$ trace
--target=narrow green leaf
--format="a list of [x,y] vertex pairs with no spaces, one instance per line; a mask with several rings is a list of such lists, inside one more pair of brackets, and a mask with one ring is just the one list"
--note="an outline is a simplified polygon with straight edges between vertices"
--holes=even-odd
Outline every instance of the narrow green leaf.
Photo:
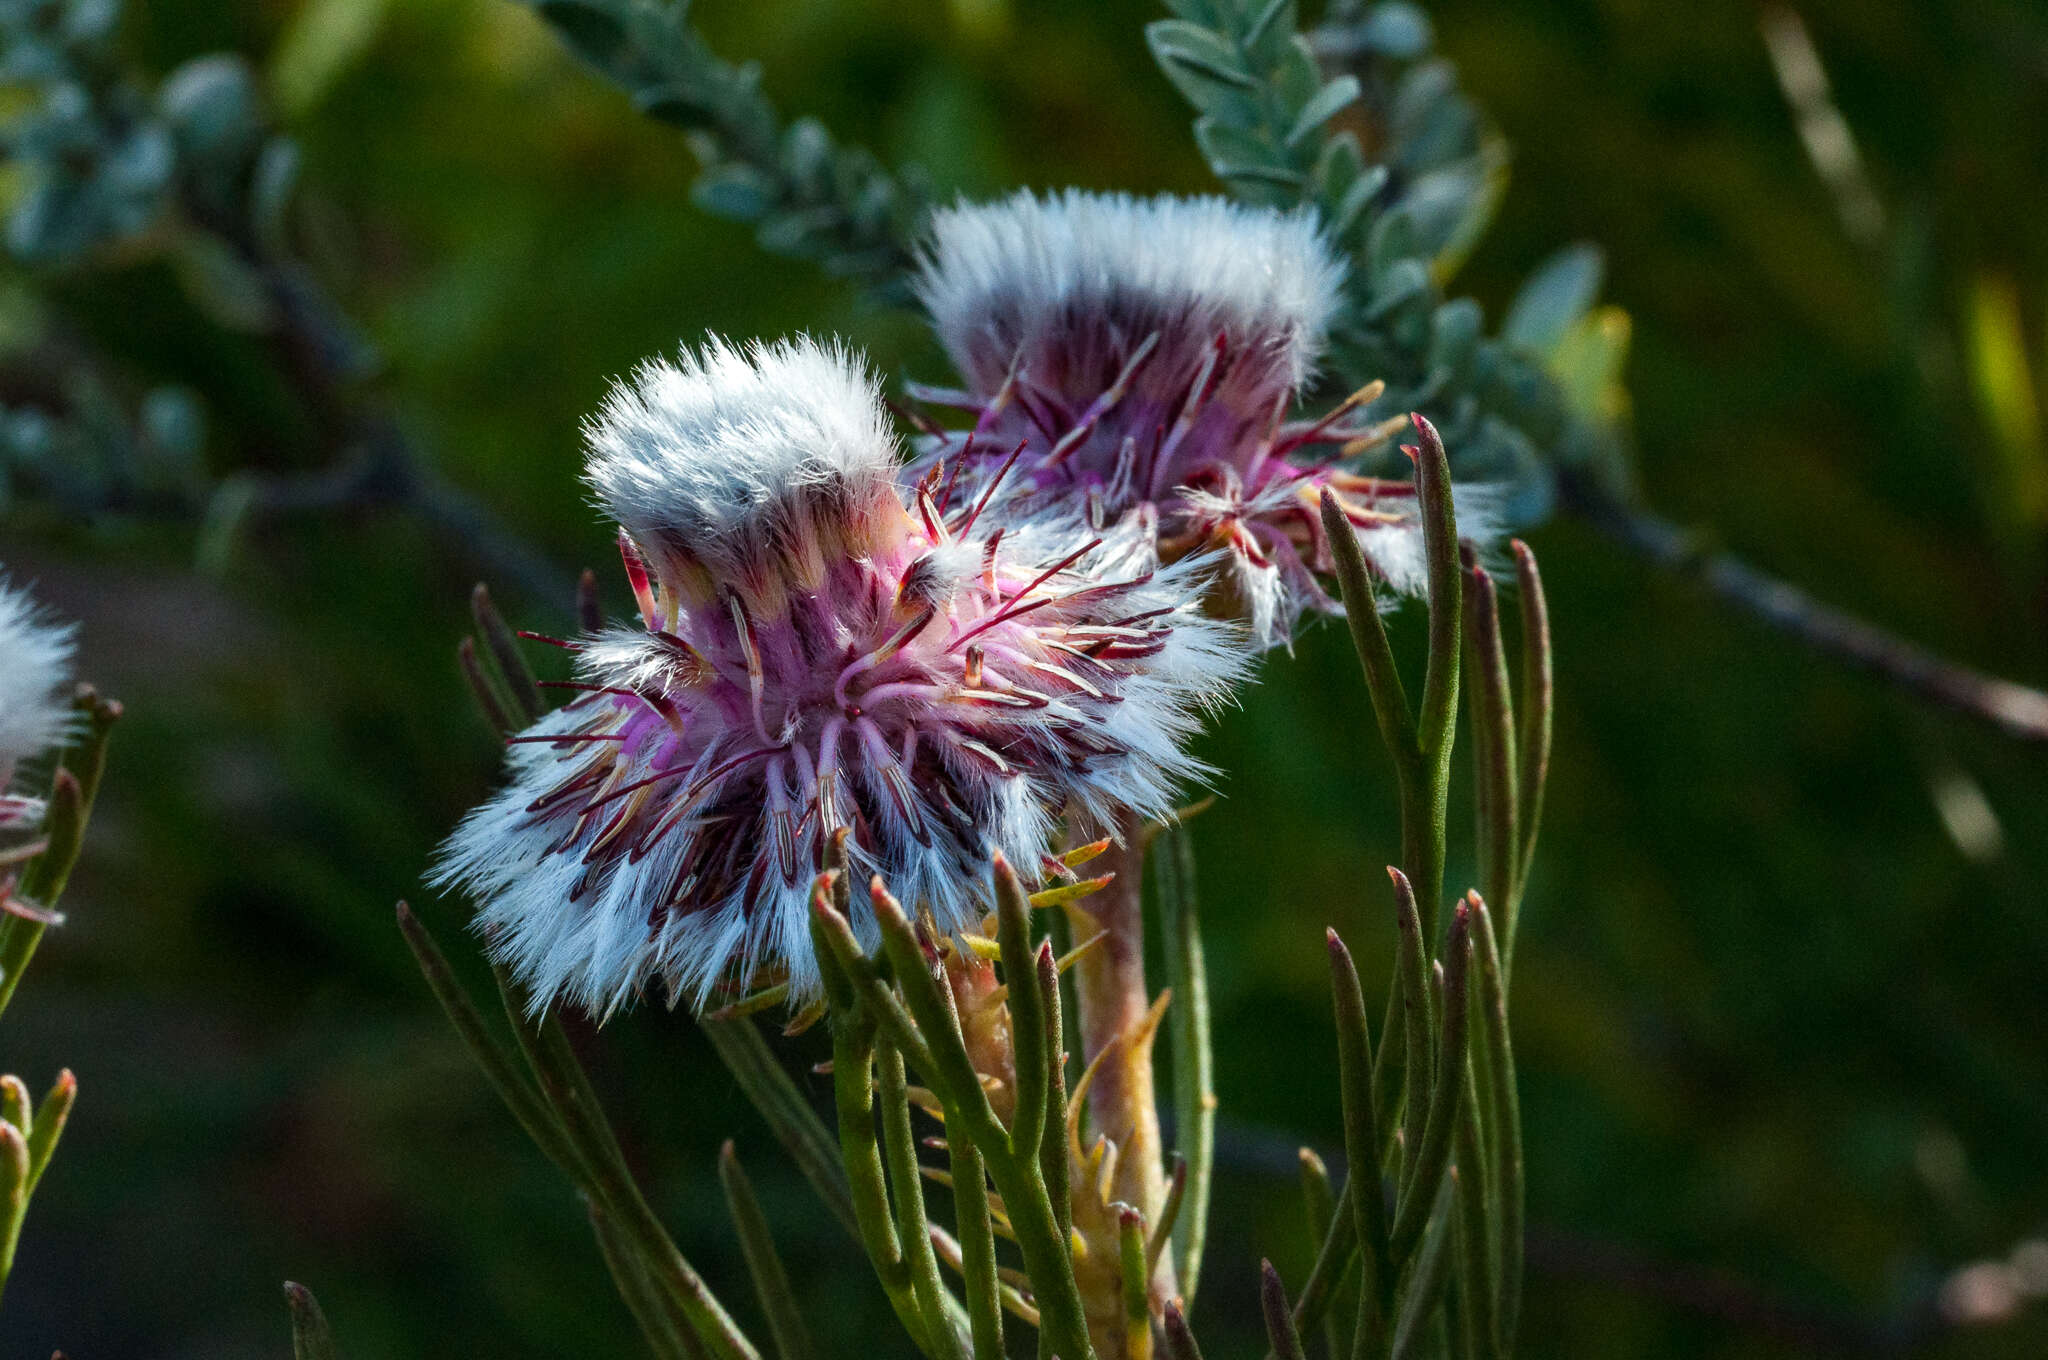
[[1466,643],[1472,674],[1467,697],[1474,747],[1475,802],[1481,883],[1487,899],[1507,904],[1516,900],[1519,847],[1514,716],[1494,583],[1468,547],[1463,552],[1469,575],[1464,602]]
[[1148,1278],[1172,1241],[1176,1225],[1184,1204],[1189,1178],[1189,1167],[1185,1156],[1176,1151],[1167,1178],[1167,1188],[1157,1224],[1153,1226],[1147,1248]]
[[576,603],[576,615],[580,629],[587,633],[595,633],[602,630],[604,623],[602,604],[596,573],[591,568],[584,568],[579,576]]
[[1009,1144],[1015,1156],[1035,1155],[1046,1128],[1051,1075],[1048,1065],[1057,1046],[1047,1044],[1044,999],[1039,989],[1031,939],[1031,905],[1017,874],[998,851],[992,865],[1003,976],[1008,984],[1016,1094]]
[[950,1132],[955,1136],[972,1136],[988,1155],[998,1143],[1007,1148],[1007,1134],[994,1114],[948,1001],[932,972],[923,945],[899,903],[878,880],[870,887],[874,914],[900,992],[926,1047],[927,1063],[919,1066],[920,1075],[940,1094],[947,1107]]
[[719,1176],[751,1280],[781,1360],[808,1360],[816,1352],[768,1224],[738,1158],[732,1139],[722,1143],[718,1161]]
[[[1306,1224],[1311,1242],[1320,1244],[1328,1235],[1337,1213],[1336,1191],[1332,1184],[1327,1166],[1314,1150],[1305,1146],[1297,1150]],[[1331,1360],[1341,1360],[1350,1354],[1350,1346],[1345,1333],[1342,1302],[1338,1299],[1324,1320],[1326,1348]],[[1301,1330],[1301,1300],[1296,1299],[1296,1328]]]
[[30,1155],[27,1142],[20,1129],[11,1123],[0,1122],[0,1290],[4,1288],[13,1266],[29,1201]]
[[752,1020],[744,1018],[722,1020],[706,1017],[700,1022],[717,1053],[757,1111],[835,1217],[858,1242],[860,1234],[836,1140],[774,1054]]
[[[870,1022],[887,1030],[893,1043],[903,1050],[911,1064],[930,1081],[938,1081],[933,1060],[917,1025],[898,997],[882,982],[872,960],[860,949],[844,911],[827,900],[821,891],[813,894],[812,936],[821,962],[829,957]],[[832,880],[836,891],[846,876],[840,875]]]
[[[1335,1212],[1308,1279],[1294,1305],[1293,1320],[1298,1332],[1307,1332],[1321,1324],[1328,1315],[1333,1301],[1350,1272],[1351,1262],[1357,1253],[1356,1219],[1352,1206],[1350,1180],[1348,1175],[1346,1185],[1336,1200]],[[1266,1360],[1276,1360],[1269,1350]]]
[[1462,902],[1454,915],[1445,951],[1448,963],[1442,967],[1441,1039],[1438,1048],[1436,1078],[1421,1144],[1410,1152],[1408,1171],[1390,1234],[1390,1247],[1398,1267],[1408,1261],[1420,1239],[1446,1169],[1462,1094],[1468,1024],[1467,980],[1472,956],[1469,910]]
[[26,1137],[32,1135],[34,1124],[34,1107],[26,1085],[17,1075],[0,1075],[0,1121],[12,1125]]
[[1296,1328],[1281,1280],[1270,1260],[1262,1260],[1260,1270],[1260,1302],[1270,1344],[1277,1360],[1305,1360],[1303,1343]]
[[480,660],[473,637],[464,636],[457,645],[458,665],[477,705],[493,733],[501,735],[517,731],[523,724],[514,720],[503,688]]
[[[1429,986],[1429,966],[1425,956],[1421,921],[1410,882],[1399,870],[1388,869],[1395,895],[1397,934],[1397,996],[1404,1034],[1405,1052],[1404,1083],[1404,1131],[1406,1157],[1412,1161],[1423,1139],[1428,1106],[1435,1092],[1434,1066],[1430,1046],[1436,1018]],[[1383,1138],[1391,1135],[1383,1129]]]
[[1531,870],[1543,805],[1551,749],[1554,696],[1554,667],[1547,605],[1536,557],[1526,543],[1516,538],[1513,542],[1522,619],[1522,654],[1517,777],[1520,816],[1516,898],[1504,904],[1501,958],[1504,979],[1511,965],[1514,941],[1519,917],[1519,899]]
[[1150,1273],[1147,1249],[1149,1235],[1144,1214],[1133,1206],[1120,1202],[1112,1206],[1118,1217],[1119,1264],[1125,1324],[1125,1354],[1138,1357],[1149,1352],[1150,1333],[1149,1290]]
[[1059,978],[1052,940],[1041,941],[1033,962],[1043,1014],[1048,1078],[1045,1125],[1039,1147],[1040,1176],[1062,1237],[1071,1232],[1070,1166],[1066,1146],[1067,1090],[1065,1076],[1065,1038]]
[[594,1238],[621,1297],[657,1360],[702,1360],[703,1352],[688,1328],[674,1312],[648,1274],[643,1263],[612,1220],[588,1194],[585,1203]]
[[1428,768],[1424,788],[1428,806],[1417,811],[1428,818],[1427,864],[1404,864],[1416,884],[1426,936],[1434,938],[1441,905],[1444,844],[1450,762],[1455,733],[1461,647],[1461,576],[1451,479],[1445,447],[1434,426],[1419,414],[1411,417],[1422,441],[1413,451],[1429,587],[1428,660],[1416,723],[1419,744]]
[[1158,66],[1181,93],[1202,115],[1239,127],[1255,126],[1259,117],[1259,82],[1243,68],[1234,49],[1212,32],[1196,24],[1178,20],[1158,20],[1146,27],[1146,40]]
[[515,712],[523,716],[529,723],[541,717],[546,710],[539,688],[519,646],[518,639],[497,609],[486,586],[480,582],[472,590],[472,613],[478,632],[496,665]]
[[1429,1215],[1427,1229],[1402,1296],[1391,1355],[1393,1360],[1411,1360],[1422,1352],[1441,1299],[1447,1274],[1448,1250],[1456,1174],[1455,1167],[1442,1180]]
[[1196,142],[1212,169],[1219,177],[1279,189],[1296,196],[1306,187],[1306,176],[1288,164],[1284,149],[1274,144],[1258,131],[1234,127],[1206,115],[1195,122],[1194,131]]
[[338,1353],[330,1327],[321,1308],[311,1291],[303,1285],[287,1281],[283,1287],[291,1319],[294,1360],[338,1360]]
[[760,1360],[758,1352],[693,1266],[681,1253],[641,1192],[584,1071],[554,1016],[534,1020],[528,1001],[502,969],[496,970],[504,1010],[541,1092],[581,1163],[588,1168],[590,1192],[617,1224],[658,1288],[716,1360]]
[[1518,1326],[1524,1267],[1525,1175],[1517,1076],[1508,1023],[1505,965],[1498,951],[1491,915],[1484,902],[1475,898],[1471,902],[1474,918],[1474,951],[1479,970],[1478,1000],[1490,1078],[1488,1115],[1494,1158],[1491,1174],[1497,1233],[1497,1325],[1501,1355],[1512,1355]]
[[32,1129],[27,1130],[27,1145],[29,1156],[28,1193],[33,1194],[52,1158],[56,1145],[66,1126],[77,1095],[77,1080],[69,1068],[61,1070],[35,1115]]
[[1165,1351],[1170,1360],[1202,1360],[1202,1354],[1187,1322],[1183,1308],[1179,1301],[1169,1301],[1165,1306],[1162,1324]]
[[1346,616],[1382,738],[1399,769],[1419,759],[1420,751],[1414,721],[1378,606],[1372,578],[1354,529],[1332,491],[1326,487],[1321,494],[1320,511],[1324,532],[1331,549]]
[[406,903],[400,901],[396,911],[398,926],[430,989],[463,1044],[509,1111],[538,1148],[578,1185],[588,1185],[591,1175],[556,1115],[521,1072],[510,1051],[489,1032],[466,991],[458,981],[436,941]]
[[[1362,988],[1349,952],[1333,928],[1326,933],[1333,989],[1347,1158],[1352,1169],[1348,1192],[1354,1218],[1361,1227],[1362,1263],[1361,1289],[1373,1306],[1361,1305],[1361,1322],[1385,1318],[1392,1312],[1396,1269],[1390,1248],[1383,1193],[1378,1173],[1380,1138],[1373,1089],[1373,1054]],[[1362,1336],[1357,1345],[1369,1345]]]
[[1457,1278],[1461,1320],[1474,1360],[1500,1360],[1497,1314],[1498,1301],[1492,1217],[1494,1204],[1490,1191],[1476,1084],[1469,1065],[1462,1079],[1466,1086],[1456,1133],[1456,1258],[1453,1265]]

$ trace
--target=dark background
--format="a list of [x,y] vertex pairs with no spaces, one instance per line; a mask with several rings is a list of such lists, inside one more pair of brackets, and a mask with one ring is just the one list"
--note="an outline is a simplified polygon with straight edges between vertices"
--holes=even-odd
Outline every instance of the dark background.
[[[271,526],[211,575],[194,570],[190,527],[28,513],[0,520],[0,557],[84,626],[84,672],[129,703],[85,863],[7,1023],[4,1065],[41,1088],[61,1063],[80,1074],[78,1112],[31,1214],[0,1337],[6,1360],[284,1356],[283,1278],[317,1290],[350,1357],[629,1355],[638,1347],[570,1194],[501,1111],[425,994],[390,920],[404,894],[459,952],[464,904],[422,896],[421,867],[497,764],[452,665],[475,561],[401,512]],[[1565,520],[1535,529],[1556,619],[1560,703],[1554,781],[1515,977],[1534,1230],[1525,1353],[1538,1357],[2048,1354],[2048,1307],[1943,1335],[1934,1298],[1951,1272],[2048,1234],[2048,785],[2042,754],[1835,668]],[[1520,278],[1557,245],[1595,239],[1635,330],[1628,373],[1641,485],[1663,512],[1907,635],[2016,678],[2048,681],[2040,427],[1991,418],[2014,392],[1984,376],[1984,299],[2012,299],[2040,382],[2048,294],[2048,18],[2016,2],[1818,0],[1803,7],[1890,218],[1886,245],[1858,247],[1801,151],[1748,4],[1450,0],[1430,6],[1444,47],[1515,148],[1502,218],[1456,282],[1497,314]],[[445,471],[561,564],[597,564],[615,612],[628,604],[579,476],[578,420],[633,361],[710,328],[745,337],[807,328],[852,336],[893,376],[944,374],[920,328],[693,210],[686,146],[572,63],[531,13],[503,0],[330,0],[374,35],[285,116],[303,143],[325,279],[389,356],[382,394]],[[1204,742],[1224,799],[1195,825],[1212,967],[1225,1157],[1199,1324],[1212,1357],[1250,1348],[1259,1255],[1298,1282],[1308,1265],[1291,1148],[1341,1141],[1319,928],[1339,924],[1383,986],[1395,823],[1390,781],[1341,628],[1313,628]],[[971,195],[1020,184],[1206,190],[1182,105],[1143,50],[1144,3],[1079,0],[700,1],[700,23],[723,54],[759,58],[781,103]],[[718,1141],[736,1136],[833,1355],[908,1354],[862,1261],[766,1136],[688,1019],[643,1008],[587,1045],[631,1152],[688,1254],[752,1317],[712,1172]],[[248,347],[191,312],[159,264],[69,281],[59,299],[138,376],[204,390],[215,467],[292,459],[296,416]],[[152,71],[221,47],[273,62],[300,7],[280,0],[153,0],[131,5],[124,41]],[[564,611],[505,587],[516,621],[552,631]],[[1468,875],[1462,807],[1452,880]]]

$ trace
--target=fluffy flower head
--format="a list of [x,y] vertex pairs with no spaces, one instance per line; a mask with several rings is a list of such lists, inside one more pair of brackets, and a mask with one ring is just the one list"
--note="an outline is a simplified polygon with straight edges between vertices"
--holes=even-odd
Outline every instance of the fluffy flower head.
[[64,693],[74,644],[72,627],[52,622],[25,590],[13,587],[0,575],[0,827],[26,822],[39,813],[39,805],[24,798],[7,798],[15,767],[56,745],[66,733],[72,711]]
[[[1311,453],[1332,445],[1357,450],[1388,432],[1345,422],[1378,394],[1369,388],[1317,421],[1289,421],[1289,413],[1313,372],[1345,273],[1308,211],[1285,213],[1209,198],[1136,198],[1070,191],[1050,198],[1024,193],[991,204],[957,206],[936,214],[917,286],[938,334],[966,385],[963,391],[918,390],[926,401],[971,412],[971,431],[930,434],[918,455],[924,468],[946,467],[967,496],[990,495],[996,517],[1136,540],[1165,562],[1219,548],[1227,566],[1218,583],[1229,611],[1246,617],[1262,644],[1283,641],[1303,609],[1336,607],[1316,581],[1330,566],[1316,505],[1325,486],[1336,491],[1370,563],[1399,590],[1423,583],[1420,533],[1410,484],[1354,475]],[[1469,497],[1472,531],[1484,538],[1485,507]]]
[[832,837],[844,827],[852,869],[878,873],[950,931],[968,922],[991,849],[1036,864],[1061,810],[1167,812],[1176,783],[1203,771],[1181,748],[1204,706],[1219,696],[1240,664],[1229,630],[1195,612],[1197,562],[1156,574],[1122,571],[1110,545],[992,529],[980,504],[904,484],[874,381],[847,352],[803,339],[741,350],[715,340],[675,363],[651,363],[613,394],[589,430],[591,483],[616,521],[641,621],[575,642],[580,696],[514,739],[508,788],[465,820],[445,850],[438,878],[474,888],[494,947],[536,993],[607,1011],[654,979],[698,1005],[720,980],[783,970],[797,998],[818,987],[808,936],[807,894]]

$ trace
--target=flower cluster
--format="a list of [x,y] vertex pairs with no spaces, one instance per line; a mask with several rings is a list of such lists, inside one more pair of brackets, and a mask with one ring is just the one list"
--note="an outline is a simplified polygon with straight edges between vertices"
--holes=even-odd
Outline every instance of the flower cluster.
[[[72,711],[64,693],[73,646],[72,628],[51,621],[26,591],[12,587],[0,575],[0,834],[31,832],[43,822],[44,800],[13,790],[16,768],[58,744],[67,733]],[[33,852],[35,847],[0,843],[0,908],[25,913],[36,909],[14,897],[12,867]]]
[[1256,211],[1220,201],[1066,195],[950,209],[937,217],[917,287],[967,386],[918,396],[971,411],[972,428],[947,432],[932,420],[906,466],[875,382],[846,351],[806,339],[740,349],[720,341],[643,369],[615,390],[589,428],[589,481],[614,521],[641,619],[573,641],[579,695],[514,738],[508,786],[467,818],[444,850],[436,881],[473,890],[494,949],[543,1004],[557,997],[605,1013],[654,983],[700,1007],[721,984],[780,978],[798,1000],[819,988],[806,911],[811,882],[843,830],[850,869],[879,874],[946,933],[965,928],[983,912],[989,855],[1042,864],[1063,818],[1123,829],[1169,813],[1177,786],[1204,773],[1185,742],[1259,649],[1286,640],[1304,610],[1336,608],[1316,578],[1332,569],[1318,502],[1334,492],[1374,570],[1404,590],[1423,578],[1414,488],[1333,465],[1385,432],[1356,422],[1370,390],[1316,419],[1295,419],[1343,273],[1308,215]]
[[[1425,577],[1413,484],[1361,475],[1333,464],[1378,442],[1405,420],[1374,426],[1352,420],[1380,394],[1371,386],[1314,420],[1289,419],[1314,371],[1345,273],[1307,210],[1281,214],[1215,198],[1136,198],[1071,191],[1044,199],[1025,192],[993,204],[959,206],[936,214],[917,289],[965,388],[918,390],[928,405],[967,410],[973,421],[965,432],[930,431],[920,455],[924,465],[958,464],[968,494],[995,494],[1005,515],[1133,541],[1166,562],[1216,548],[1224,557],[1222,608],[1247,620],[1261,646],[1286,642],[1302,612],[1337,608],[1317,579],[1333,570],[1317,505],[1325,487],[1336,494],[1370,566],[1398,591],[1418,591]],[[1469,535],[1490,537],[1488,496],[1467,490],[1457,508]]]
[[742,351],[715,340],[675,364],[651,363],[614,393],[590,429],[590,481],[616,521],[641,623],[574,642],[581,695],[514,739],[513,781],[456,831],[438,873],[483,897],[482,927],[535,993],[606,1011],[658,977],[673,996],[700,1004],[719,980],[779,966],[797,997],[817,991],[805,906],[831,837],[844,827],[852,867],[884,875],[949,931],[968,924],[992,849],[1030,865],[1050,849],[1055,820],[1069,806],[1103,819],[1124,807],[1162,816],[1176,783],[1203,771],[1182,749],[1202,708],[1221,696],[1243,661],[1229,627],[1199,613],[1199,562],[1155,573],[1121,571],[1107,548],[991,521],[987,504],[904,482],[877,386],[847,353],[805,339]]

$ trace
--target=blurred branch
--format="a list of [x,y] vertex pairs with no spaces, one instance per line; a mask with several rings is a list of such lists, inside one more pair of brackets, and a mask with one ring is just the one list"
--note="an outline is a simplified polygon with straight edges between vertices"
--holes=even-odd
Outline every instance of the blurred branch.
[[816,119],[802,118],[787,124],[761,90],[758,65],[728,63],[713,53],[689,24],[689,0],[526,0],[574,52],[630,95],[641,113],[685,130],[702,169],[692,195],[699,207],[715,215],[755,225],[758,244],[773,253],[814,260],[834,275],[861,280],[888,303],[907,304],[912,248],[929,205],[929,191],[914,167],[892,175],[865,148],[840,146]]
[[1930,702],[1988,722],[2015,739],[2048,744],[2048,694],[1955,664],[1818,600],[1800,588],[1767,575],[1731,554],[1704,549],[1699,537],[1641,507],[1626,505],[1566,482],[1566,503],[1590,524],[1640,556],[1700,584],[1720,598],[1793,637],[1819,653],[1866,670],[1890,684]]
[[[416,513],[490,572],[542,597],[567,599],[570,581],[476,501],[444,481],[365,384],[381,367],[372,345],[290,249],[290,215],[298,166],[297,146],[272,127],[256,77],[239,55],[197,57],[154,83],[132,69],[115,43],[120,5],[99,0],[29,0],[0,12],[0,80],[18,96],[0,124],[0,157],[23,183],[6,216],[6,249],[23,270],[34,337],[11,358],[0,420],[0,499],[17,472],[32,486],[91,509],[201,519],[200,560],[218,566],[247,527],[287,516],[392,508]],[[55,319],[38,285],[146,260],[166,263],[195,307],[223,330],[264,339],[275,370],[313,426],[318,466],[307,472],[244,471],[212,484],[204,469],[198,403],[180,387],[155,387],[132,410],[102,354]]]

